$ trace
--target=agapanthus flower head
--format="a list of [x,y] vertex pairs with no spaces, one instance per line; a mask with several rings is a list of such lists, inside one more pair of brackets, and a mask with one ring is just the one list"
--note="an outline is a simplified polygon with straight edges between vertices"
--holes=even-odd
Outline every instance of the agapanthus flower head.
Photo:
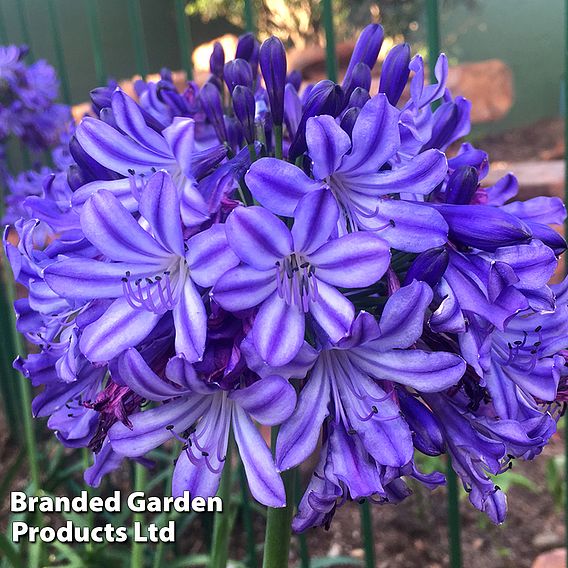
[[[284,47],[275,37],[260,45],[252,33],[240,37],[234,59],[227,62],[220,44],[214,45],[208,82],[178,92],[165,70],[158,83],[137,83],[138,102],[110,84],[91,93],[96,116],[84,118],[71,138],[59,172],[51,172],[27,199],[5,247],[17,281],[29,292],[15,303],[19,329],[38,349],[15,366],[43,391],[33,400],[33,414],[50,417],[48,424],[68,447],[91,447],[96,456],[84,479],[95,486],[126,458],[144,462],[156,447],[176,439],[183,445],[173,471],[173,492],[215,495],[231,442],[236,444],[253,497],[269,507],[282,507],[287,499],[279,472],[300,466],[313,469],[292,525],[298,531],[331,524],[336,509],[349,499],[392,504],[410,495],[405,477],[432,489],[445,481],[441,472],[423,474],[415,454],[448,455],[474,506],[499,523],[506,515],[506,497],[494,482],[514,459],[532,459],[541,452],[555,430],[568,377],[568,284],[548,285],[567,243],[549,226],[563,223],[566,211],[560,199],[541,197],[516,202],[517,182],[511,173],[487,188],[488,155],[466,143],[453,155],[447,148],[468,131],[470,102],[447,91],[448,61],[442,54],[436,62],[434,83],[426,84],[424,62],[405,43],[390,50],[382,67],[378,93],[370,91],[371,75],[385,34],[375,23],[361,33],[341,86],[326,79],[299,92],[301,76],[288,72]],[[280,426],[273,456],[256,424]],[[0,62],[20,66],[17,49],[0,51]]]

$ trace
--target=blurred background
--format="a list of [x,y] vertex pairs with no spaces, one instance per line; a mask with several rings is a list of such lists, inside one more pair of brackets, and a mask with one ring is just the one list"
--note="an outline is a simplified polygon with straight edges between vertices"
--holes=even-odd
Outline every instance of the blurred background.
[[[255,31],[261,40],[272,34],[280,36],[288,49],[289,69],[299,69],[308,83],[322,79],[335,69],[341,78],[359,31],[370,21],[383,23],[386,34],[382,56],[396,43],[411,42],[413,52],[427,56],[432,45],[433,7],[438,9],[439,45],[451,61],[450,89],[472,100],[474,126],[468,140],[489,153],[493,167],[487,184],[510,169],[518,175],[523,196],[564,194],[564,50],[566,29],[564,0],[385,0],[334,0],[330,2],[335,44],[335,65],[326,64],[326,51],[325,0],[67,0],[0,0],[0,44],[28,44],[30,61],[45,59],[59,71],[61,101],[73,105],[76,119],[89,109],[89,90],[112,79],[129,91],[134,76],[156,77],[163,66],[173,70],[181,89],[188,77],[202,83],[208,76],[210,51],[215,40],[221,41],[230,60],[238,37],[246,30]],[[319,529],[293,541],[291,565],[306,567],[343,566],[436,568],[446,566],[525,568],[552,568],[565,565],[563,506],[565,495],[563,433],[558,434],[537,462],[518,464],[503,477],[502,488],[509,491],[509,521],[497,528],[465,502],[466,494],[448,495],[444,488],[430,494],[417,486],[415,495],[397,507],[370,507],[351,503],[339,510],[329,533]],[[207,566],[212,523],[208,515],[178,519],[178,544],[144,551],[147,566]],[[62,449],[42,422],[36,425],[44,492],[74,494],[83,488],[80,471],[84,463],[81,453]],[[29,475],[18,433],[2,416],[0,420],[0,530],[6,531],[11,520],[7,502],[9,489],[26,489]],[[249,502],[247,495],[236,490],[236,511],[230,553],[233,566],[257,566],[263,537],[264,511]],[[42,566],[128,566],[129,551],[118,546],[68,549],[58,544],[42,552]],[[1,566],[27,566],[32,551],[13,548],[0,539]],[[165,464],[148,482],[149,492],[167,492],[170,456],[156,454],[156,460]],[[130,487],[132,473],[126,469],[108,479],[98,494]],[[8,152],[14,173],[32,165],[15,144]],[[445,469],[443,459],[424,458],[424,470]],[[52,517],[43,520],[56,526],[65,519]],[[88,522],[104,524],[107,520],[94,518]],[[238,471],[234,483],[239,487]]]

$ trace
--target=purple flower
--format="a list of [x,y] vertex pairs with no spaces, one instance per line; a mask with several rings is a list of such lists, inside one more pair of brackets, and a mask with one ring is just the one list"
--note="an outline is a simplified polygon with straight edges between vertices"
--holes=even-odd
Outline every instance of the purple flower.
[[387,102],[386,96],[381,93],[365,104],[355,123],[351,138],[330,115],[309,119],[306,130],[307,147],[315,180],[308,177],[303,171],[291,164],[270,158],[264,158],[254,163],[246,176],[246,182],[253,195],[263,206],[280,215],[291,216],[301,197],[323,187],[328,187],[340,208],[340,232],[368,230],[376,232],[392,246],[401,250],[416,252],[444,244],[447,239],[447,224],[439,213],[409,201],[388,199],[388,195],[406,192],[417,194],[428,194],[444,179],[447,169],[445,157],[436,150],[422,153],[408,164],[397,169],[381,169],[398,150],[400,141],[397,123],[399,112]]
[[[149,180],[141,198],[139,210],[151,230],[145,230],[109,191],[100,190],[82,207],[81,226],[86,237],[110,262],[88,258],[68,258],[52,264],[45,271],[46,283],[63,297],[74,299],[117,298],[103,315],[84,329],[80,344],[83,352],[92,361],[107,361],[145,338],[166,311],[172,310],[176,332],[176,351],[191,360],[199,359],[203,355],[206,333],[206,314],[200,292],[196,286],[210,287],[222,273],[239,262],[226,244],[224,225],[216,225],[184,242],[180,218],[180,200],[168,174],[159,171]],[[112,330],[113,340],[109,341],[109,331]]]
[[[229,391],[202,382],[188,363],[181,358],[170,359],[166,371],[167,382],[153,372],[136,350],[130,349],[120,359],[121,376],[131,389],[148,400],[169,402],[161,406],[130,416],[131,428],[118,423],[109,432],[112,448],[118,455],[133,457],[141,456],[175,436],[182,440],[184,447],[176,463],[173,476],[173,495],[180,495],[187,489],[194,496],[210,497],[216,493],[226,457],[229,432],[232,428],[253,496],[263,504],[273,507],[284,507],[286,500],[284,485],[275,467],[270,451],[252,420],[268,425],[278,424],[289,416],[295,405],[295,390],[285,379],[276,375],[267,377],[242,388]],[[189,429],[187,437],[182,434]]]
[[384,274],[389,262],[388,245],[376,236],[362,233],[350,235],[335,239],[331,238],[340,213],[329,191],[311,191],[299,202],[294,215],[294,224],[291,230],[277,217],[260,207],[238,208],[227,219],[226,230],[229,244],[241,261],[241,265],[229,271],[220,278],[213,290],[213,298],[229,312],[261,305],[253,327],[254,342],[262,358],[273,365],[285,364],[295,356],[304,341],[306,313],[310,314],[335,343],[348,333],[354,316],[353,304],[335,287],[351,288],[367,286],[375,282]]
[[[408,386],[420,392],[442,391],[457,383],[465,371],[465,365],[462,359],[451,353],[431,353],[411,348],[421,335],[425,311],[433,296],[429,286],[415,282],[394,294],[388,301],[378,325],[372,316],[363,311],[355,321],[349,337],[343,339],[336,345],[324,345],[321,351],[313,354],[313,365],[305,387],[301,391],[297,407],[292,415],[281,427],[276,447],[277,465],[282,470],[288,469],[304,461],[315,450],[323,421],[329,416],[332,422],[340,424],[354,444],[359,442],[378,464],[393,467],[402,467],[412,459],[413,449],[411,434],[394,396],[393,384]],[[357,479],[343,480],[348,484],[357,483]],[[350,475],[356,476],[356,467]]]

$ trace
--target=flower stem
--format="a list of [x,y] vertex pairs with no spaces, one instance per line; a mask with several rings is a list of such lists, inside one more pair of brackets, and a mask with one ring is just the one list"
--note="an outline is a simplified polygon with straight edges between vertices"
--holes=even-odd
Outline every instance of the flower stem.
[[229,440],[225,462],[218,492],[218,495],[222,501],[224,509],[222,513],[217,512],[215,516],[209,568],[226,568],[228,559],[228,551],[229,545],[231,520],[230,511],[232,464],[231,460],[232,440]]
[[[131,550],[131,568],[143,568],[144,564],[144,548],[141,543],[135,542],[133,540]],[[134,471],[134,481],[135,491],[144,491],[146,486],[146,468],[140,464],[136,464]],[[136,513],[134,516],[134,522],[142,523],[144,519],[143,513]]]
[[275,157],[279,159],[283,159],[283,136],[282,125],[274,125],[275,147]]
[[[263,568],[287,568],[288,564],[291,534],[291,524],[293,515],[295,500],[294,496],[295,490],[295,478],[293,470],[289,470],[282,473],[282,477],[286,492],[286,506],[282,508],[268,508],[264,551]],[[278,429],[277,426],[272,428],[272,445],[274,450]]]

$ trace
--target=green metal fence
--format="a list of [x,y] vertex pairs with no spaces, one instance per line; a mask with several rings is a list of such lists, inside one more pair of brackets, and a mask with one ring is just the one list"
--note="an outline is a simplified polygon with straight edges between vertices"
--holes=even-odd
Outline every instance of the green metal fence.
[[[461,530],[458,478],[448,462],[447,473],[447,507],[448,547],[451,568],[462,567]],[[76,0],[83,2],[85,17],[88,24],[93,65],[98,84],[105,84],[108,76],[101,35],[99,7],[97,0]],[[60,78],[63,101],[71,103],[70,83],[61,36],[62,19],[57,0],[45,0],[47,4],[49,27],[55,55],[55,64]],[[126,0],[128,4],[129,31],[136,58],[135,71],[144,77],[149,71],[148,56],[142,18],[140,0]],[[162,0],[172,3],[175,11],[177,38],[181,63],[189,78],[193,76],[191,55],[193,48],[191,29],[184,9],[186,0]],[[334,82],[337,78],[337,68],[334,26],[333,0],[322,0],[323,18],[326,42],[326,68],[328,77]],[[425,0],[426,11],[428,60],[434,62],[440,50],[439,0]],[[365,554],[364,562],[365,568],[375,568],[377,560],[374,548],[372,509],[366,501],[360,504],[362,545]],[[248,491],[241,471],[242,489],[244,493],[243,522],[247,536],[247,562],[251,567],[257,565],[256,543],[252,525],[252,510],[248,504]],[[28,57],[33,58],[34,39],[30,33],[24,1],[16,0],[19,31],[19,41],[28,45],[30,49]],[[300,566],[306,568],[310,567],[310,557],[305,535],[297,535]],[[247,31],[256,31],[254,4],[252,0],[245,0],[245,19]],[[3,340],[0,357],[14,357],[21,349],[21,344]],[[8,35],[0,1],[0,44],[8,44]],[[24,398],[25,406],[29,407],[30,391],[26,381],[17,381],[23,386],[19,395]],[[13,319],[10,315],[11,311],[8,306],[0,305],[0,318]],[[568,79],[567,75],[565,93],[565,108],[568,108]],[[566,525],[568,529],[568,489],[566,495]],[[565,47],[566,69],[568,69],[568,41]],[[568,203],[568,170],[566,176],[566,203]],[[26,437],[31,435],[29,423],[25,428]],[[430,71],[433,81],[434,65],[430,65]],[[568,459],[568,436],[566,436],[566,454]],[[568,31],[568,6],[565,24]],[[37,481],[40,472],[32,472]],[[24,158],[25,165],[29,165],[29,157]],[[568,140],[568,119],[565,134]],[[566,541],[568,546],[568,530],[566,530]],[[568,163],[568,147],[565,158]],[[299,473],[294,481],[299,482]],[[16,379],[12,386],[16,388]]]

